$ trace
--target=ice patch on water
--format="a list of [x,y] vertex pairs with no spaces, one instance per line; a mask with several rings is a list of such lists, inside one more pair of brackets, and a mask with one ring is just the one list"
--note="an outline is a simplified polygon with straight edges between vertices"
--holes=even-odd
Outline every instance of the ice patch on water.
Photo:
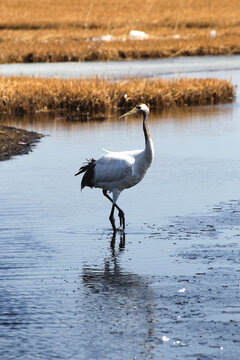
[[179,289],[178,292],[180,293],[184,293],[186,290],[186,288],[181,288],[183,289]]

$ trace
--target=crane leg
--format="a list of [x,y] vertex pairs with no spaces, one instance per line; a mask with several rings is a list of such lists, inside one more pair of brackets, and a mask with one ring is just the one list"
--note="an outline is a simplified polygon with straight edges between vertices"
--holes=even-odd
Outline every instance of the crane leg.
[[111,212],[109,218],[110,221],[114,232],[116,232],[115,220],[114,215],[115,204],[113,204],[112,207]]
[[[117,207],[118,213],[118,214],[120,222],[120,226],[123,226],[123,231],[125,228],[125,218],[123,210],[116,204],[115,205],[116,209]],[[107,196],[107,199],[113,203],[113,201],[109,195],[108,195],[106,190],[103,190],[103,194],[106,198]]]

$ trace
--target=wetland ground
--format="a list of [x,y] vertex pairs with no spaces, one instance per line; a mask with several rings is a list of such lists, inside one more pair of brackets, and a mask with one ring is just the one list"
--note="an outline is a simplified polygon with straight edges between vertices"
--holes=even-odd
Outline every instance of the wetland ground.
[[[115,60],[160,58],[184,56],[223,55],[240,54],[239,39],[240,32],[239,17],[240,13],[238,0],[232,0],[229,5],[223,0],[205,0],[185,1],[181,0],[143,1],[134,0],[130,3],[126,0],[119,0],[107,2],[103,0],[97,2],[85,0],[80,1],[75,0],[68,4],[63,0],[56,2],[29,0],[6,0],[0,4],[0,40],[1,46],[0,63],[24,63],[41,62]],[[136,36],[140,30],[143,36]]]

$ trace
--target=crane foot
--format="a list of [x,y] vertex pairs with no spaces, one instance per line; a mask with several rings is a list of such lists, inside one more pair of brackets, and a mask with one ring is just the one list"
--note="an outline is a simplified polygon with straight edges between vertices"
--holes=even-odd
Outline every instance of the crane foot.
[[124,212],[120,209],[118,213],[119,218],[120,222],[120,228],[122,225],[123,231],[125,228],[125,219]]

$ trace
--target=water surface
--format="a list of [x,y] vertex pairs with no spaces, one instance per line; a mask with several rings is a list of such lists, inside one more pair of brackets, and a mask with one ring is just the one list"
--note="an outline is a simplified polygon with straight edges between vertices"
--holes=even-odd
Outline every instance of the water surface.
[[[150,117],[149,122],[155,148],[155,159],[144,180],[135,187],[122,193],[118,203],[125,210],[127,224],[125,236],[120,233],[113,237],[108,218],[111,205],[99,190],[85,189],[80,193],[80,178],[73,176],[86,157],[97,157],[103,152],[102,148],[117,150],[141,148],[144,143],[140,118],[118,120],[114,115],[103,122],[70,123],[59,116],[39,115],[30,119],[1,118],[1,123],[10,124],[48,134],[31,153],[0,164],[0,249],[0,359],[120,359],[238,359],[240,336],[239,280],[240,192],[240,156],[239,147],[240,125],[240,109],[238,98],[235,103],[215,106],[186,108],[177,111],[171,110]],[[230,71],[235,84],[239,81],[239,71]]]
[[186,57],[162,59],[123,61],[110,61],[104,62],[100,61],[92,62],[76,62],[54,63],[42,63],[20,64],[6,64],[0,65],[1,74],[5,76],[18,75],[50,77],[73,78],[94,76],[98,76],[118,79],[122,77],[128,77],[141,76],[145,77],[160,76],[177,76],[181,74],[185,76],[190,74],[194,76],[199,73],[203,76],[211,76],[211,73],[215,72],[219,73],[224,72],[226,77],[226,72],[240,70],[240,55],[230,56],[223,56]]

